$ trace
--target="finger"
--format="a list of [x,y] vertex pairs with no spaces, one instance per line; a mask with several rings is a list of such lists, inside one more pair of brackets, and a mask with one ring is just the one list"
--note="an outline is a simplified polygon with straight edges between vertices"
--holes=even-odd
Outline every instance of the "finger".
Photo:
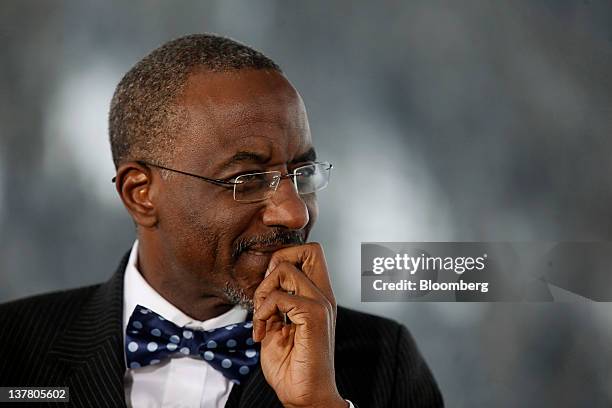
[[273,315],[273,316],[269,318],[266,322],[265,327],[265,332],[280,330],[283,326],[282,318],[278,315]]
[[324,253],[322,247],[317,243],[308,243],[304,245],[283,248],[273,253],[266,274],[271,273],[280,263],[285,262],[293,264],[305,274],[325,295],[332,304],[336,304],[327,267]]
[[283,291],[277,290],[270,293],[269,295],[255,312],[253,318],[254,325],[253,330],[253,339],[256,341],[261,341],[265,338],[268,319],[279,319],[279,313],[287,313],[293,323],[297,326],[315,327],[320,326],[326,330],[332,330],[333,311],[331,305],[324,299],[322,302],[307,298],[289,295]]
[[263,302],[270,292],[281,289],[287,292],[291,292],[295,295],[302,296],[314,299],[318,299],[326,297],[304,273],[291,264],[286,262],[282,262],[262,281],[256,290],[254,296],[255,307],[257,308],[259,304]]
[[283,322],[281,317],[277,315],[272,315],[269,319],[265,321],[257,320],[253,317],[253,333],[252,337],[255,342],[258,342],[264,339],[266,333],[273,331],[282,330],[284,326]]

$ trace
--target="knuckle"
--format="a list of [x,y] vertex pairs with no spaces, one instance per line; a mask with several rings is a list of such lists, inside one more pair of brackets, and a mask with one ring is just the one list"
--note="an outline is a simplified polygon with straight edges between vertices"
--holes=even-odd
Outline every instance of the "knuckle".
[[299,270],[295,265],[288,262],[283,262],[281,267],[278,268],[279,278],[285,281],[290,280],[294,280],[294,278],[299,272]]
[[257,301],[259,300],[260,301],[264,299],[266,295],[266,288],[262,285],[261,285],[255,290],[254,295],[254,300]]
[[310,242],[305,245],[314,253],[322,254],[323,250],[321,244],[317,242]]
[[331,312],[332,316],[337,316],[337,306],[334,302],[331,306]]
[[308,261],[313,264],[318,264],[325,265],[326,263],[324,252],[322,246],[318,243],[314,242],[308,244],[309,246],[306,257]]
[[271,308],[274,304],[270,297],[269,297],[260,303],[258,309],[257,308],[257,313],[258,317],[266,316],[268,315]]
[[331,313],[333,313],[336,308],[335,304],[326,299],[323,301],[325,308],[326,312]]
[[292,272],[293,272],[291,267],[292,265],[286,262],[281,262],[277,267],[274,271],[274,272],[277,276],[277,278],[281,285],[286,284],[291,278]]
[[261,306],[264,302],[265,301],[265,297],[260,294],[258,294],[256,293],[254,297],[254,305],[256,309],[260,308]]
[[278,264],[282,257],[281,256],[281,252],[283,251],[282,249],[274,252],[273,252],[270,258],[270,264]]
[[327,303],[328,303],[331,309],[331,310],[335,312],[337,308],[337,305],[335,297],[334,297],[332,293],[331,298],[330,300],[329,298]]

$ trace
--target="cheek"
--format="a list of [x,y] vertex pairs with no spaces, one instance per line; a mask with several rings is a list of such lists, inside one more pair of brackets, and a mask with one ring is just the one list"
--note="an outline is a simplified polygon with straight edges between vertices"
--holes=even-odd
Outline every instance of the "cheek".
[[215,221],[215,215],[221,212],[216,208],[214,201],[205,201],[201,199],[202,195],[184,185],[173,189],[166,194],[168,198],[159,209],[159,223],[158,227],[162,245],[173,255],[170,259],[174,258],[180,269],[187,269],[192,273],[203,270],[211,270],[215,259],[215,251],[220,234],[218,225]]
[[190,227],[191,232],[190,240],[199,246],[199,252],[206,257],[207,264],[211,266],[209,270],[219,273],[228,271],[232,266],[232,253],[236,239],[242,235],[249,227],[256,216],[256,212],[251,211],[246,207],[236,207],[232,198],[232,203],[214,203],[219,205],[210,205],[197,208],[190,208],[187,213],[186,222]]

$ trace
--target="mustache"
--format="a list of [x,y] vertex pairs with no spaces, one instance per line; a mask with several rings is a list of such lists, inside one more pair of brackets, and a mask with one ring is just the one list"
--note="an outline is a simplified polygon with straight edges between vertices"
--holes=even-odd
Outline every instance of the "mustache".
[[232,258],[235,260],[243,253],[254,247],[261,246],[286,245],[304,245],[306,238],[306,233],[302,230],[295,230],[275,229],[270,232],[246,238],[240,238],[235,241],[232,253]]

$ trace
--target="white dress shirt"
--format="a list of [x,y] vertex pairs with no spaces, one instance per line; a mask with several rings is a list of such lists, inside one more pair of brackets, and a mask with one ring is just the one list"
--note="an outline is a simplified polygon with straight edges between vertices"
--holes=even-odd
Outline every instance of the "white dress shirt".
[[[177,353],[158,364],[133,369],[128,367],[124,379],[125,395],[127,406],[137,408],[145,407],[182,408],[224,408],[234,384],[219,372],[197,357]],[[181,327],[186,327],[203,330],[208,330],[236,323],[244,322],[248,313],[246,309],[236,306],[225,313],[203,322],[195,320],[182,312],[152,288],[137,269],[138,241],[134,242],[125,271],[124,286],[123,328],[124,333],[133,310],[138,304],[152,310],[166,319]],[[348,400],[349,408],[353,408],[353,404]]]

